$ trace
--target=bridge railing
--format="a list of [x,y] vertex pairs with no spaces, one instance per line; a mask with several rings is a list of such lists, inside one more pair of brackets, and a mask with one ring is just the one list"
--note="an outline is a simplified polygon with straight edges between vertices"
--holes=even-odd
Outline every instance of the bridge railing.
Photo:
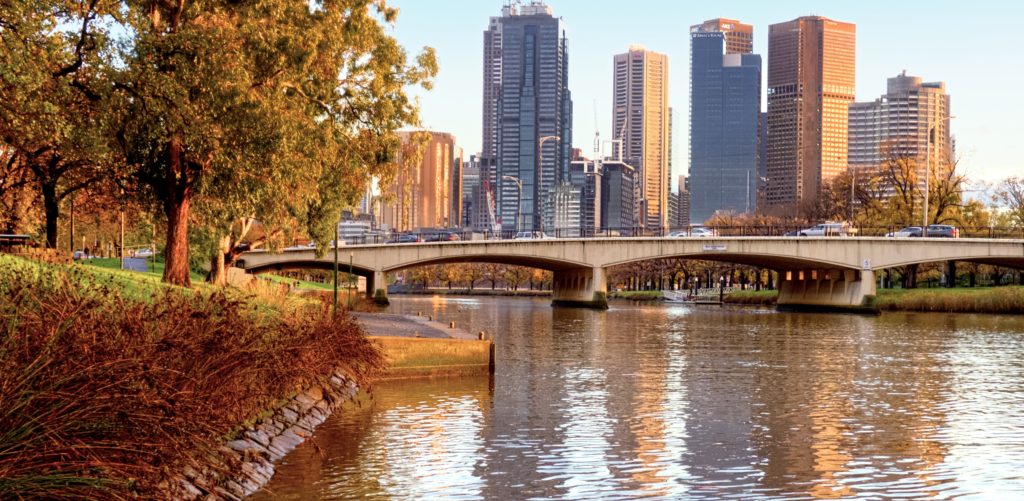
[[[682,227],[656,228],[632,227],[592,229],[555,229],[542,232],[518,232],[513,230],[484,232],[474,232],[460,229],[444,230],[426,230],[409,233],[375,234],[344,237],[345,245],[390,244],[436,242],[448,242],[472,240],[519,240],[613,238],[704,238],[727,237],[783,237],[824,236],[842,238],[867,237],[912,238],[921,236],[899,231],[909,226],[900,225],[880,226],[854,225],[839,229],[831,228],[823,232],[814,230],[814,225],[747,225],[729,226],[725,225],[705,226],[694,225]],[[1012,239],[1024,239],[1024,228],[987,226],[971,227],[958,226],[958,238]],[[930,238],[939,238],[937,234],[930,234]]]

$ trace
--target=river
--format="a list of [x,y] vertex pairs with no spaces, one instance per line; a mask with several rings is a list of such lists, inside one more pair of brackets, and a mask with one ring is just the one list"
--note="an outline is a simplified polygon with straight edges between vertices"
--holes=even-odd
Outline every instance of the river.
[[965,497],[1000,499],[1024,498],[1024,317],[901,313],[872,316],[779,313],[766,309],[614,304],[608,312],[554,308],[540,298],[395,298],[388,312],[423,313],[496,336],[498,365],[493,379],[482,377],[384,382],[374,385],[373,394],[343,408],[319,428],[313,438],[283,460],[273,480],[255,499],[632,499],[639,498],[696,499],[912,498]]

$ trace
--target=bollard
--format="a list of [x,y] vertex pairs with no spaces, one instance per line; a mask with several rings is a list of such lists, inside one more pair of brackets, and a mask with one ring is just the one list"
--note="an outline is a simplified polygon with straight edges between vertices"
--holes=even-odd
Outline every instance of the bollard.
[[432,315],[428,315],[427,317],[428,321],[432,321]]
[[485,340],[487,339],[487,335],[485,331],[480,331],[478,334],[478,339],[481,340]]
[[449,326],[451,329],[455,329],[456,327],[456,323],[453,321],[451,321]]

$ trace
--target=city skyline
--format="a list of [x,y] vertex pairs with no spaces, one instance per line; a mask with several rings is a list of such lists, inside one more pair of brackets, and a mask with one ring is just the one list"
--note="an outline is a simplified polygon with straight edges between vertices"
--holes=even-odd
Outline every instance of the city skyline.
[[[603,139],[611,139],[612,103],[611,81],[607,60],[635,43],[668,55],[673,64],[669,91],[673,117],[673,178],[688,171],[689,128],[686,118],[689,108],[689,26],[716,17],[738,18],[754,26],[754,53],[767,54],[768,26],[812,13],[857,24],[857,101],[869,101],[884,93],[887,78],[904,70],[944,82],[957,102],[957,120],[952,129],[966,173],[974,179],[993,180],[1017,174],[1020,168],[1009,149],[1024,127],[1013,119],[1022,106],[1005,105],[1017,102],[1008,90],[988,87],[989,72],[997,68],[1011,79],[1023,70],[1013,65],[1000,65],[997,56],[972,58],[972,54],[999,54],[992,47],[1010,47],[1011,35],[992,29],[979,36],[947,36],[968,21],[1024,9],[983,4],[961,16],[913,5],[887,6],[887,16],[872,15],[874,2],[830,6],[825,12],[808,1],[782,7],[739,2],[727,12],[715,6],[684,6],[656,0],[640,0],[631,8],[609,16],[603,5],[585,7],[557,0],[547,2],[566,25],[569,50],[569,78],[574,104],[573,146],[590,153],[595,126]],[[488,28],[488,19],[501,10],[502,2],[452,0],[448,6],[450,28],[440,34],[425,18],[436,14],[436,6],[396,0],[391,3],[401,9],[394,35],[412,53],[426,44],[437,49],[441,68],[434,90],[415,94],[421,98],[423,127],[455,133],[467,156],[481,151],[482,46],[481,33]],[[632,34],[621,26],[637,26],[646,11],[659,13],[646,19],[649,27]]]

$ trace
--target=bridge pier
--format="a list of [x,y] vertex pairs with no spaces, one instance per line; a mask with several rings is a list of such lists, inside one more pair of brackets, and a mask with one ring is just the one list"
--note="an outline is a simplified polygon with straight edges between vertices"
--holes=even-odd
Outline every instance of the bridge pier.
[[600,309],[608,309],[607,294],[607,270],[601,266],[591,268],[580,268],[554,272],[552,291],[553,300],[552,305],[558,307],[570,307]]
[[877,305],[875,276],[873,270],[827,269],[812,269],[796,271],[779,272],[779,291],[778,308],[783,311],[810,311],[864,313],[877,314],[879,310]]
[[385,306],[390,304],[387,294],[387,289],[386,274],[382,271],[375,270],[372,275],[366,278],[366,291],[367,297],[379,305]]

